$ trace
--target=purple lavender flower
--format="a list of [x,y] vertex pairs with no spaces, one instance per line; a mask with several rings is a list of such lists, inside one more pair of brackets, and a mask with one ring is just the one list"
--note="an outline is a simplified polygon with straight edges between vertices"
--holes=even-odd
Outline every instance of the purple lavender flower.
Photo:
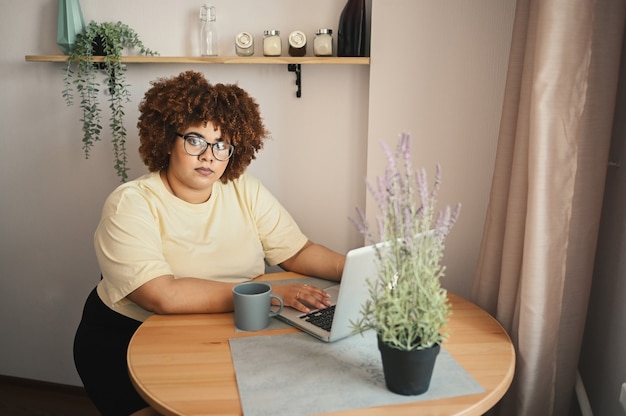
[[[413,171],[411,159],[411,135],[404,133],[399,136],[398,144],[394,155],[386,143],[381,141],[380,144],[387,161],[384,177],[377,177],[375,185],[366,180],[366,186],[373,198],[380,212],[376,217],[378,237],[373,236],[364,214],[361,210],[357,208],[358,218],[350,220],[369,243],[399,239],[406,241],[412,240],[416,235],[431,230],[443,240],[456,222],[460,212],[460,203],[452,213],[449,207],[436,215],[437,196],[441,183],[441,167],[437,163],[434,181],[432,189],[430,189],[425,168]],[[415,200],[418,196],[421,204]]]
[[400,134],[394,154],[385,142],[381,142],[381,147],[387,161],[384,177],[376,177],[374,184],[366,180],[366,188],[372,196],[379,210],[375,218],[376,231],[378,235],[374,235],[363,210],[357,208],[357,219],[349,218],[369,244],[385,240],[388,244],[377,246],[378,275],[374,281],[368,279],[371,298],[363,306],[362,317],[355,325],[356,330],[374,329],[383,340],[402,350],[423,349],[440,342],[446,337],[442,331],[449,313],[446,291],[439,286],[446,267],[442,263],[445,239],[458,219],[460,211],[460,204],[453,210],[448,206],[442,211],[437,211],[437,197],[441,182],[441,167],[437,164],[432,189],[429,185],[425,169],[413,170],[410,148],[410,134]]

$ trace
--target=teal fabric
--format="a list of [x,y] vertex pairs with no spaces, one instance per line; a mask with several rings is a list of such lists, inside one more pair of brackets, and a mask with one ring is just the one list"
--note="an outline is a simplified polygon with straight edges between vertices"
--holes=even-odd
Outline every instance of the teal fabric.
[[79,0],[59,0],[58,5],[57,43],[63,54],[68,55],[75,44],[76,35],[82,32],[85,26],[82,11]]

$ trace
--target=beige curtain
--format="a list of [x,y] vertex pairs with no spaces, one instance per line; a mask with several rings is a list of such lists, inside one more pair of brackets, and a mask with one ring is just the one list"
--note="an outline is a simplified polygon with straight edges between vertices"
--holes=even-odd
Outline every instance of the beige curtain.
[[614,110],[625,9],[624,0],[518,0],[517,5],[505,99],[493,180],[480,257],[473,288],[473,300],[497,318],[511,335],[517,352],[516,373],[510,391],[492,413],[503,415],[567,415],[573,393],[591,280]]

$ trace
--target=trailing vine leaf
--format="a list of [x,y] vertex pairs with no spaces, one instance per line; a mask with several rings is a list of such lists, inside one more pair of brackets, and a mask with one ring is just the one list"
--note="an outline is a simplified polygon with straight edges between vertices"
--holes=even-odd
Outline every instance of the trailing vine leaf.
[[[104,84],[110,93],[108,100],[110,112],[109,126],[111,130],[116,172],[123,182],[128,179],[126,144],[127,133],[123,123],[124,115],[124,104],[130,101],[130,93],[125,75],[127,66],[122,62],[122,53],[124,49],[139,49],[140,54],[153,56],[159,53],[145,47],[135,31],[122,22],[112,23],[113,22],[98,23],[91,21],[81,33],[77,35],[75,44],[68,57],[64,75],[64,87],[62,95],[68,107],[74,104],[74,90],[78,93],[82,115],[81,119],[83,136],[82,140],[85,157],[88,158],[95,143],[101,139],[102,129],[100,95],[100,83],[97,79],[97,72],[102,69],[105,73]],[[104,63],[93,63],[93,56],[104,56]]]

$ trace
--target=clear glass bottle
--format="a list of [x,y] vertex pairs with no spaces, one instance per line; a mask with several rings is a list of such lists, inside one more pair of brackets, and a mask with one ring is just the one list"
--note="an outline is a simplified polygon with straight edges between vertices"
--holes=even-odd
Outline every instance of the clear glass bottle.
[[216,14],[215,7],[211,5],[205,4],[200,8],[200,22],[201,26],[200,31],[200,56],[218,56],[218,51],[217,33],[216,24]]
[[250,33],[246,32],[241,32],[235,36],[235,44],[236,54],[239,56],[252,56],[254,53],[254,38]]
[[263,48],[263,52],[264,56],[280,56],[282,52],[282,44],[279,30],[264,30]]
[[297,57],[306,56],[306,46],[307,40],[306,35],[301,31],[297,30],[290,33],[288,40],[289,46],[288,52],[290,56]]
[[318,29],[316,32],[316,36],[314,39],[313,44],[314,56],[333,56],[333,48],[332,29]]

